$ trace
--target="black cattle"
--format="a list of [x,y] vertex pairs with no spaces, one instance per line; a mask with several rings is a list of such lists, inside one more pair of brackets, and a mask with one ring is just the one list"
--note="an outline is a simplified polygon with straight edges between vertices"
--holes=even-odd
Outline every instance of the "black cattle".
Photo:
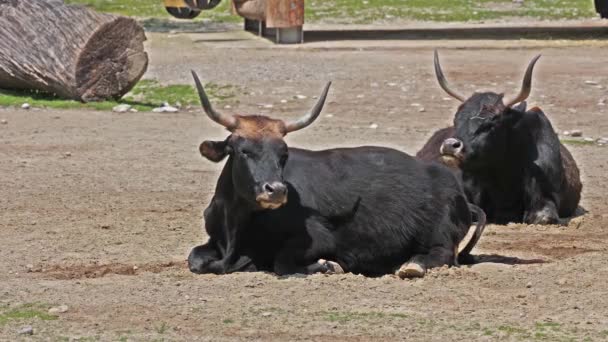
[[[281,274],[331,272],[332,264],[318,259],[330,260],[345,271],[370,275],[379,275],[398,271],[401,276],[422,276],[428,268],[468,261],[469,253],[478,240],[485,224],[485,215],[477,206],[469,205],[458,181],[446,168],[438,164],[424,163],[393,149],[378,147],[343,148],[319,151],[288,148],[283,138],[286,134],[310,125],[320,114],[329,88],[328,84],[313,109],[300,120],[287,122],[262,116],[232,116],[219,113],[212,108],[198,79],[193,73],[203,107],[210,118],[228,128],[230,135],[225,141],[204,141],[199,149],[203,156],[215,163],[229,157],[219,177],[213,198],[204,213],[208,243],[192,249],[188,261],[191,272],[220,274],[238,271],[264,270]],[[460,253],[456,249],[467,233],[472,221],[471,210],[478,218],[474,236]]]
[[[520,94],[509,100],[504,100],[503,95],[491,92],[475,93],[467,99],[457,93],[448,86],[439,63],[437,52],[435,52],[435,70],[440,86],[451,96],[462,102],[455,115],[453,128],[440,130],[445,137],[451,131],[453,136],[445,139],[443,143],[438,143],[438,132],[418,154],[423,159],[435,159],[460,168],[463,182],[469,201],[478,205],[486,212],[489,221],[497,223],[520,222],[540,224],[553,224],[559,222],[559,218],[573,216],[578,206],[582,187],[578,168],[571,154],[560,142],[548,118],[538,107],[527,111],[525,101],[531,91],[532,71],[539,56],[535,57],[527,68]],[[439,151],[441,156],[431,155],[428,151]]]

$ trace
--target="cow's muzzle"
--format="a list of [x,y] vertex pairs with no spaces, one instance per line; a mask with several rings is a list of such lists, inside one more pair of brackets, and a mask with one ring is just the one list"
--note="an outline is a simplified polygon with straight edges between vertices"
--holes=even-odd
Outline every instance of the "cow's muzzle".
[[454,138],[447,138],[442,144],[440,148],[440,152],[442,160],[446,165],[458,167],[464,158],[464,146],[461,140]]
[[257,203],[264,209],[276,209],[284,205],[287,201],[287,187],[284,183],[280,182],[274,182],[270,183],[265,183],[262,187],[262,193],[257,196],[256,199]]

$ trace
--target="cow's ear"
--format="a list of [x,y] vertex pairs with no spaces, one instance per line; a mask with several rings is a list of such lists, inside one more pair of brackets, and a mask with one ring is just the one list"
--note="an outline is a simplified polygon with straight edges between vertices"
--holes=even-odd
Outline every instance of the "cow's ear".
[[513,109],[521,112],[525,112],[527,107],[527,105],[526,101],[522,101],[517,105],[511,108],[513,108]]
[[229,152],[229,147],[226,141],[205,141],[199,146],[199,150],[202,156],[213,162],[219,162],[224,159]]

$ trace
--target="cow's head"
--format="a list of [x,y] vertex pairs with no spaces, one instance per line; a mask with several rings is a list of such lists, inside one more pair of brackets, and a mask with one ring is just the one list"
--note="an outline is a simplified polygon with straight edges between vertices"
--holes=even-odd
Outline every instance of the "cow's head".
[[218,162],[229,156],[235,193],[241,198],[252,204],[258,209],[277,209],[287,202],[287,187],[283,178],[283,171],[288,158],[288,148],[283,138],[286,134],[303,128],[311,124],[320,114],[327,96],[331,82],[327,83],[320,97],[312,109],[298,120],[287,122],[259,115],[229,115],[218,112],[212,106],[196,73],[192,71],[200,99],[205,112],[212,120],[225,127],[231,134],[223,141],[204,141],[199,148],[201,154],[206,158],[214,162]]
[[[444,140],[440,151],[444,162],[451,165],[455,164],[473,166],[500,161],[504,157],[508,144],[509,132],[522,116],[525,111],[525,101],[528,97],[531,90],[533,69],[540,55],[536,56],[529,64],[525,73],[521,90],[517,96],[505,100],[502,94],[492,92],[474,93],[471,97],[466,98],[450,88],[445,78],[440,65],[437,51],[435,51],[434,65],[437,78],[440,85],[445,92],[462,103],[459,107],[454,119],[455,137]],[[518,102],[521,105],[515,106]]]

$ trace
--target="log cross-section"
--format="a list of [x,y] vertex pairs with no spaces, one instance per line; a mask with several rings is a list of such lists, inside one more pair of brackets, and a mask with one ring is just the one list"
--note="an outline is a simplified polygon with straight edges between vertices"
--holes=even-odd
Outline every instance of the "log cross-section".
[[0,0],[0,88],[9,89],[26,89],[39,90],[70,99],[82,101],[93,101],[114,98],[119,98],[131,89],[143,75],[147,68],[148,60],[143,44],[146,38],[143,29],[135,20],[124,17],[99,13],[82,6],[66,5],[60,0]]

